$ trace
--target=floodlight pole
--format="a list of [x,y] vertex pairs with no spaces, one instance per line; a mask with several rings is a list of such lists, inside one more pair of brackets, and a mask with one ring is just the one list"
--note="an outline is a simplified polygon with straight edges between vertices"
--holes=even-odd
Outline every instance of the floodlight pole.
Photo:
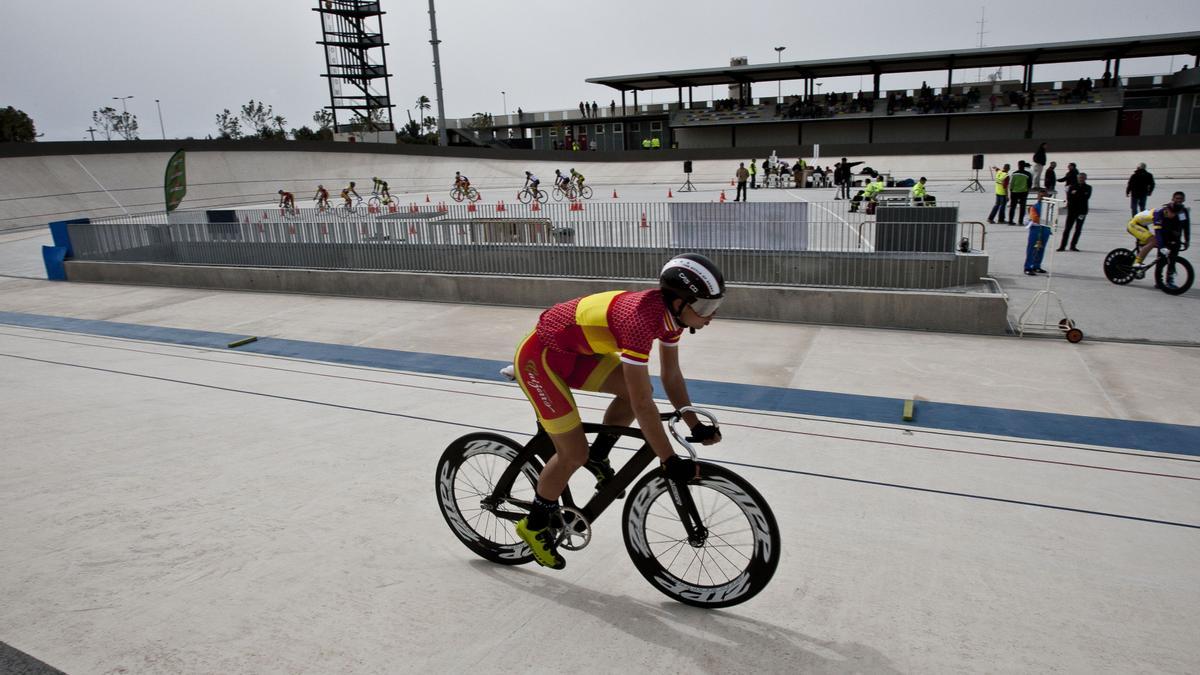
[[[781,64],[781,53],[787,48],[784,46],[778,46],[774,48],[777,53],[777,64]],[[777,104],[781,102],[781,80],[777,80]]]
[[431,40],[435,78],[435,90],[437,99],[438,115],[439,145],[448,146],[448,137],[445,120],[442,83],[440,69],[439,46],[440,42],[437,37],[436,24],[436,13],[434,0],[429,0],[429,7]]

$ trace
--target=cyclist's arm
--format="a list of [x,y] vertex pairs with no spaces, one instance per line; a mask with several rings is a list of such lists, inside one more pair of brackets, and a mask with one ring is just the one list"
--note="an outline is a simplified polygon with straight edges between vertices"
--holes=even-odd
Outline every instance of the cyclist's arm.
[[665,461],[675,454],[662,423],[657,405],[654,403],[652,386],[647,365],[639,365],[623,362],[621,366],[630,397],[630,402],[636,419],[646,441],[661,461]]
[[[660,377],[665,392],[675,410],[692,405],[687,389],[685,380],[679,366],[678,347],[660,343],[659,353],[661,366]],[[683,420],[689,428],[701,421],[694,413],[686,412],[683,416]]]

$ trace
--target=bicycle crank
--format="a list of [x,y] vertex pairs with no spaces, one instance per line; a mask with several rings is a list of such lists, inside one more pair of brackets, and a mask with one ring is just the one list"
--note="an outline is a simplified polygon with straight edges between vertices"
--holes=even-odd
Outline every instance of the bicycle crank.
[[560,507],[559,512],[561,523],[554,525],[557,532],[556,541],[557,545],[565,550],[577,551],[586,547],[592,539],[592,531],[589,523],[580,510],[570,507]]

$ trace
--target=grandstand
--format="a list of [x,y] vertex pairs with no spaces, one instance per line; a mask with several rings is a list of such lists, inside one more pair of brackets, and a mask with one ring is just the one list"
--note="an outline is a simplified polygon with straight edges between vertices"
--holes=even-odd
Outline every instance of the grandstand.
[[[586,150],[617,151],[640,149],[644,139],[657,138],[663,147],[694,149],[842,144],[947,143],[1019,138],[1060,139],[1178,136],[1200,132],[1200,117],[1194,114],[1200,71],[1186,65],[1178,73],[1124,78],[1120,73],[1122,59],[1190,55],[1200,65],[1200,31],[1161,35],[750,65],[589,78],[587,82],[612,87],[615,97],[586,118],[576,109],[530,112],[495,117],[491,127],[479,128],[466,119],[446,121],[458,144],[540,149],[569,149],[577,142]],[[945,72],[945,85],[918,90],[884,88],[884,76]],[[869,75],[872,87],[859,92],[815,92],[819,79]],[[1018,80],[954,81],[954,71],[1019,67],[1023,76]],[[754,83],[802,80],[803,96],[754,97],[749,94]],[[1079,79],[1072,81],[1038,81],[1036,66],[1062,63],[1078,65]],[[728,86],[733,98],[702,101],[693,99],[696,87]],[[676,91],[676,102],[646,104],[638,102],[639,91]],[[1103,72],[1092,72],[1099,61],[1104,63]]]

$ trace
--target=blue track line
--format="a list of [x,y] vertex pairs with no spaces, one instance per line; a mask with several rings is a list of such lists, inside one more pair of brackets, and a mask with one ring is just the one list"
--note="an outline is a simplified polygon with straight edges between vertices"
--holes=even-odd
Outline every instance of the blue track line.
[[[1140,450],[1200,457],[1200,427],[1184,425],[1039,412],[938,402],[922,401],[918,406],[914,427]],[[689,391],[695,403],[899,425],[903,399],[688,379]],[[495,381],[504,361],[275,338],[260,338],[237,351],[349,365]],[[246,335],[0,311],[0,323],[26,327],[220,349]],[[656,393],[664,395],[656,378]]]

